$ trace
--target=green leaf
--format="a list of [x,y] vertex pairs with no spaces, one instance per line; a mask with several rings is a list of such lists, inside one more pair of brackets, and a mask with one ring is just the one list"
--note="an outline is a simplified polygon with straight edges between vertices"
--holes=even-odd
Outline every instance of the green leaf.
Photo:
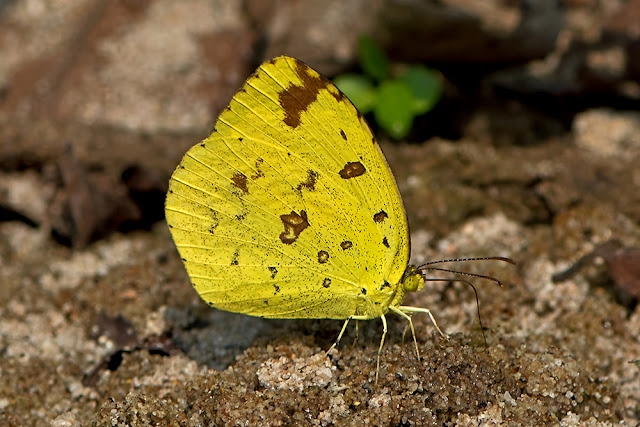
[[371,111],[376,102],[377,92],[370,79],[362,75],[356,74],[344,74],[336,77],[333,82],[353,103],[362,114],[365,114]]
[[389,72],[389,61],[384,51],[368,36],[363,36],[359,39],[358,48],[358,56],[360,64],[364,71],[375,80],[379,82],[383,81],[388,78]]
[[442,87],[439,75],[435,71],[423,66],[409,66],[406,70],[399,78],[407,84],[410,88],[414,98],[414,111],[416,115],[423,114],[431,110],[441,97],[442,91]]
[[379,88],[376,106],[374,109],[374,116],[378,124],[385,130],[395,139],[401,139],[407,136],[410,130],[415,115],[413,110],[414,98],[408,84],[399,79],[384,81]]

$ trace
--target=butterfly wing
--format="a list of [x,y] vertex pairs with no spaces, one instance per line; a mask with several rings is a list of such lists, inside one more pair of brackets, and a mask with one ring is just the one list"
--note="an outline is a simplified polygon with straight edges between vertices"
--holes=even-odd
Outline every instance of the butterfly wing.
[[265,317],[288,318],[325,318],[344,319],[352,315],[379,316],[389,304],[408,262],[409,244],[406,217],[396,184],[384,157],[367,124],[350,101],[330,82],[304,64],[290,57],[282,56],[262,64],[246,82],[219,117],[213,134],[189,150],[172,176],[165,206],[167,222],[193,285],[205,301],[219,309]]

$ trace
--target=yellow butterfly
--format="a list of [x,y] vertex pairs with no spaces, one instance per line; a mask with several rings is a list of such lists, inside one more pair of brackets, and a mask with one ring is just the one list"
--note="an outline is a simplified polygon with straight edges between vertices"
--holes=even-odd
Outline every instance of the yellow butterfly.
[[305,64],[291,57],[281,56],[262,64],[237,93],[219,117],[213,134],[189,150],[171,177],[165,205],[167,223],[194,287],[210,306],[223,310],[270,318],[307,318],[346,319],[334,347],[342,336],[350,319],[362,320],[381,317],[384,327],[378,354],[378,367],[387,327],[385,315],[389,310],[406,318],[416,339],[410,315],[418,311],[428,314],[439,333],[444,336],[428,309],[401,305],[407,293],[421,290],[425,284],[423,272],[427,267],[408,266],[410,246],[406,215],[395,180],[370,128],[352,103],[331,83]]

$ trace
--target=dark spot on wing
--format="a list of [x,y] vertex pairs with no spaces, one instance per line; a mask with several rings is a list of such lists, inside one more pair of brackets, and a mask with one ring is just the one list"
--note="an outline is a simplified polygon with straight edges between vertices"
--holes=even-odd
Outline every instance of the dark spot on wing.
[[344,140],[347,141],[347,137],[344,131],[341,128],[340,133],[341,135]]
[[306,211],[301,210],[299,214],[292,210],[290,214],[285,214],[280,216],[282,222],[284,226],[284,231],[279,237],[282,242],[286,244],[292,244],[298,237],[303,230],[309,226]]
[[261,169],[262,163],[265,161],[261,158],[257,158],[255,162],[254,169],[255,167],[255,173],[251,175],[251,180],[255,180],[261,177],[264,177],[264,173]]
[[294,71],[302,81],[301,85],[292,84],[279,94],[279,102],[285,112],[284,123],[293,128],[300,126],[302,113],[306,111],[312,103],[316,101],[319,91],[326,88],[327,82],[322,79],[318,74],[314,72],[302,63],[296,62]]
[[323,282],[322,286],[326,288],[330,288],[329,287],[331,283],[331,279],[327,278],[325,278]]
[[247,177],[243,174],[240,172],[235,172],[232,177],[232,181],[234,186],[241,190],[244,194],[248,194],[247,181]]
[[381,210],[381,211],[375,214],[374,214],[373,218],[375,222],[381,223],[382,222],[387,218],[388,218],[388,214],[383,210]]
[[276,267],[271,266],[267,269],[271,272],[271,279],[274,279],[277,274],[278,271],[277,271]]
[[340,176],[344,179],[354,178],[363,175],[366,171],[366,170],[363,164],[359,162],[349,162],[344,166],[342,170],[339,171]]
[[383,284],[381,285],[380,290],[383,290],[388,287],[391,287],[391,285],[385,280]]
[[366,288],[362,288],[361,291],[362,294],[365,295],[367,294],[367,292]]
[[318,262],[322,264],[327,262],[329,258],[329,256],[328,252],[322,250],[318,252]]
[[274,284],[275,294],[279,293],[280,291],[280,287]]
[[238,260],[239,256],[239,250],[236,249],[233,254],[232,256],[231,265],[237,265],[239,264]]
[[307,177],[305,181],[300,183],[296,188],[297,191],[301,191],[303,187],[311,191],[315,190],[315,185],[317,181],[318,176],[320,175],[316,171],[309,169]]
[[382,241],[383,245],[388,248],[390,248],[390,246],[388,242],[387,237],[384,237]]
[[209,228],[209,231],[212,235],[218,226],[219,224],[219,220],[217,216],[217,212],[213,210],[210,211],[211,221],[212,219],[211,224]]
[[302,82],[301,85],[292,84],[279,93],[279,103],[285,112],[284,123],[293,128],[300,126],[302,114],[307,111],[310,105],[317,100],[318,95],[321,90],[326,90],[339,102],[343,100],[344,96],[333,84],[302,62],[296,61],[293,63],[294,71]]
[[352,247],[352,242],[350,241],[342,241],[340,245],[343,250],[344,250],[348,249]]

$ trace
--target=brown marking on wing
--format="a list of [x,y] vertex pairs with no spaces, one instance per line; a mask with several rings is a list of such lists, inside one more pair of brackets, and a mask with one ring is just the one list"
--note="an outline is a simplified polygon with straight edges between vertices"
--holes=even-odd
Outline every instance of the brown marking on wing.
[[306,188],[307,190],[314,191],[316,182],[319,175],[318,172],[309,169],[307,177],[305,181],[300,183],[296,188],[297,192],[302,190],[302,188]]
[[255,162],[255,173],[251,175],[251,179],[254,180],[265,176],[263,170],[262,172],[261,167],[264,161],[262,158],[257,158]]
[[249,193],[247,185],[247,177],[243,174],[240,172],[235,172],[232,177],[231,179],[233,183],[234,186],[241,190],[244,194],[248,194]]
[[363,164],[359,162],[349,162],[344,166],[342,170],[339,171],[339,175],[344,179],[348,179],[360,176],[364,174],[366,170]]
[[328,252],[322,250],[318,252],[318,262],[322,264],[328,262],[329,256]]
[[270,271],[271,275],[271,279],[274,279],[277,274],[277,268],[273,266],[269,266],[268,269]]
[[388,218],[388,214],[383,210],[381,210],[381,211],[375,214],[374,214],[373,218],[375,222],[381,223],[382,222],[387,218]]
[[235,250],[232,256],[231,265],[238,265],[239,263],[238,259],[239,257],[239,250]]
[[284,231],[279,237],[283,244],[292,244],[299,236],[302,231],[309,226],[306,213],[303,209],[299,214],[292,210],[290,214],[282,214],[280,217],[284,226]]
[[279,93],[279,102],[285,113],[284,123],[291,127],[295,128],[300,125],[302,114],[307,111],[310,105],[317,100],[318,95],[321,90],[326,90],[339,102],[343,101],[344,95],[329,81],[320,75],[305,64],[299,61],[295,61],[294,66],[294,71],[302,82],[301,85],[292,84],[283,91]]

